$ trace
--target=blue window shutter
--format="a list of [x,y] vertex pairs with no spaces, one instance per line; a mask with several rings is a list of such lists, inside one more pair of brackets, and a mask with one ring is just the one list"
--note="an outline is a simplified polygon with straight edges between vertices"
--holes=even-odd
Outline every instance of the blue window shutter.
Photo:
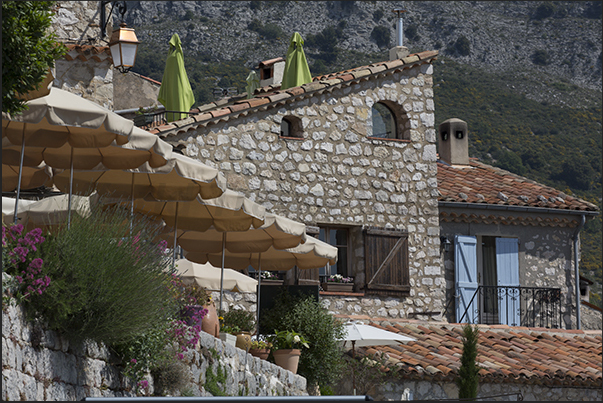
[[463,319],[463,323],[478,323],[478,311],[477,298],[473,298],[478,288],[477,275],[477,256],[476,252],[477,244],[477,237],[461,235],[455,235],[455,261],[456,311],[457,322],[459,322],[466,310],[467,314]]
[[499,312],[499,323],[511,326],[520,326],[520,299],[518,239],[514,238],[496,238],[496,258],[498,286],[515,287],[518,288],[506,288],[507,292],[500,294],[498,310]]

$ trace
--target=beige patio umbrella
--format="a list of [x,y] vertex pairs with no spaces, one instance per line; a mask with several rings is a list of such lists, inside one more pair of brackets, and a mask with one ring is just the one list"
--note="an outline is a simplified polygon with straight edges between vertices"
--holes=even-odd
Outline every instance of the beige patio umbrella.
[[259,309],[261,277],[261,270],[278,271],[286,271],[296,266],[301,270],[319,268],[329,264],[334,265],[337,260],[337,248],[317,239],[313,237],[306,237],[305,242],[295,247],[281,250],[270,247],[266,252],[252,253],[234,253],[226,250],[223,254],[211,253],[206,253],[193,249],[188,250],[183,247],[185,251],[184,255],[186,259],[198,263],[209,263],[215,266],[220,259],[223,266],[229,267],[237,270],[243,270],[251,266],[258,272],[257,322],[259,326]]
[[[265,213],[264,224],[258,228],[251,228],[246,231],[228,231],[225,249],[234,253],[265,252],[271,247],[278,249],[284,249],[296,246],[306,241],[305,224],[271,213]],[[222,233],[213,228],[202,231],[185,230],[178,228],[177,242],[184,250],[195,251],[202,251],[208,253],[222,253]],[[162,236],[169,244],[174,237],[173,231]]]
[[[199,195],[204,199],[210,199],[220,196],[227,187],[226,180],[223,174],[216,169],[189,157],[174,153],[163,166],[154,168],[147,162],[137,168],[120,170],[77,171],[73,172],[73,194],[87,195],[94,191],[100,194],[116,198],[137,199],[151,196],[154,200],[170,201],[188,201],[193,200]],[[69,171],[55,172],[53,180],[58,189],[65,192],[69,187]]]
[[[224,251],[228,232],[244,231],[260,227],[264,224],[265,208],[258,204],[253,202],[237,192],[227,189],[222,195],[216,198],[205,200],[198,196],[195,200],[182,202],[178,201],[161,201],[146,199],[135,199],[134,204],[134,211],[153,217],[161,217],[167,225],[173,228],[175,238],[176,237],[179,229],[198,231],[202,232],[212,228],[221,233],[222,237],[222,247]],[[178,242],[176,238],[173,242],[174,249],[173,263],[175,264],[175,253]],[[222,308],[222,294],[221,292],[220,309]],[[223,270],[224,265],[220,265]]]
[[229,269],[224,269],[224,276],[222,281],[222,271],[220,267],[216,267],[208,263],[204,264],[195,263],[185,259],[180,259],[176,261],[176,269],[175,273],[182,279],[185,284],[191,284],[195,282],[200,286],[211,291],[219,291],[222,283],[223,289],[236,292],[255,292],[257,287],[258,281],[235,270]]
[[[45,185],[49,187],[52,185],[52,169],[43,162],[39,165],[34,167],[23,166],[22,170],[21,179],[21,188],[28,189],[33,189]],[[2,192],[11,192],[16,190],[19,184],[19,168],[14,166],[9,165],[2,163]]]
[[[155,167],[163,165],[171,155],[172,147],[157,137],[134,126],[132,122],[97,104],[71,93],[52,87],[48,95],[27,101],[29,109],[17,115],[2,114],[2,152],[3,162],[12,165],[19,166],[19,173],[23,166],[37,166],[43,161],[54,168],[65,169],[129,169],[137,167],[148,161],[151,166]],[[18,201],[21,187],[21,175],[20,174],[16,200]],[[15,220],[18,208],[16,201]]]
[[45,230],[52,231],[55,227],[63,225],[67,219],[69,211],[73,211],[83,217],[87,217],[91,212],[91,207],[98,202],[98,196],[95,194],[89,197],[74,195],[72,197],[72,201],[74,208],[70,210],[68,195],[62,195],[47,197],[29,204],[21,208],[17,215],[19,223],[23,225],[26,231],[39,227]]

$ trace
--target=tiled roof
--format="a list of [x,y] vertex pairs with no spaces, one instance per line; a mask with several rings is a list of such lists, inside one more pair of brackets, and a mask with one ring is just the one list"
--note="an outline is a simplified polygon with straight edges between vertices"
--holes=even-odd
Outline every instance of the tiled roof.
[[468,166],[453,166],[438,160],[438,171],[437,175],[439,195],[438,202],[452,202],[490,205],[528,207],[536,207],[554,209],[582,211],[598,211],[598,207],[593,204],[572,196],[567,195],[553,188],[538,183],[499,168],[484,164],[472,158]]
[[431,63],[438,55],[438,51],[427,51],[409,55],[405,58],[371,64],[342,72],[316,77],[310,83],[280,91],[280,86],[270,86],[258,89],[254,98],[247,99],[245,94],[213,102],[191,110],[192,113],[198,113],[189,118],[153,128],[149,131],[163,137],[171,136],[187,131],[196,127],[228,120],[232,117],[244,116],[259,110],[261,111],[276,107],[292,101],[300,100],[306,97],[327,92],[376,77],[380,77],[426,63]]
[[[591,331],[514,327],[503,325],[478,325],[479,329],[477,362],[480,367],[480,382],[497,383],[519,383],[574,387],[602,387],[602,340],[601,331]],[[356,348],[356,355],[369,356],[379,353],[385,353],[388,363],[393,364],[396,371],[406,379],[453,382],[458,374],[463,347],[462,340],[462,325],[439,322],[427,322],[415,320],[397,320],[394,325],[380,326],[374,322],[370,325],[411,337],[417,340],[394,346],[380,346]]]
[[91,45],[69,44],[64,44],[67,48],[67,52],[64,56],[66,60],[71,61],[77,59],[84,61],[93,60],[99,62],[103,61],[107,59],[111,59],[111,55],[108,46],[95,46]]

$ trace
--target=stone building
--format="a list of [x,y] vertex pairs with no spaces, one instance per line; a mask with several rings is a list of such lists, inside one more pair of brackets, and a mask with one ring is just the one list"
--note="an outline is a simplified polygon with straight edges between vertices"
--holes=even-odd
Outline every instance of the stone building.
[[439,125],[439,154],[441,158],[438,162],[439,220],[443,247],[442,252],[447,292],[447,319],[452,322],[499,323],[513,326],[546,327],[573,329],[578,328],[576,307],[580,300],[577,270],[579,266],[580,232],[587,220],[598,214],[597,207],[593,204],[501,169],[490,166],[468,157],[469,130],[466,123],[459,119],[450,119]]
[[320,238],[339,247],[338,264],[318,270],[289,273],[288,283],[318,283],[328,275],[337,273],[354,278],[356,296],[367,299],[367,309],[375,314],[380,307],[374,300],[395,299],[389,308],[397,317],[416,312],[442,313],[445,285],[440,261],[437,198],[436,138],[431,64],[438,52],[428,51],[335,74],[314,78],[313,82],[285,90],[264,87],[252,98],[232,98],[220,100],[190,111],[198,115],[150,130],[187,155],[218,169],[226,175],[230,187],[277,214],[305,223]]

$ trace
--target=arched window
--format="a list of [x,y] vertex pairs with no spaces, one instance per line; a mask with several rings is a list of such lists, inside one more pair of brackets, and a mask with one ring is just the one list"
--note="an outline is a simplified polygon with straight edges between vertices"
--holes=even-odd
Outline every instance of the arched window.
[[373,132],[371,137],[395,139],[399,138],[397,134],[397,124],[395,115],[389,107],[380,102],[381,103],[375,103],[372,108],[372,126]]
[[303,134],[301,122],[299,118],[291,116],[286,116],[288,117],[283,117],[281,124],[280,135],[281,137],[296,138],[303,138]]

